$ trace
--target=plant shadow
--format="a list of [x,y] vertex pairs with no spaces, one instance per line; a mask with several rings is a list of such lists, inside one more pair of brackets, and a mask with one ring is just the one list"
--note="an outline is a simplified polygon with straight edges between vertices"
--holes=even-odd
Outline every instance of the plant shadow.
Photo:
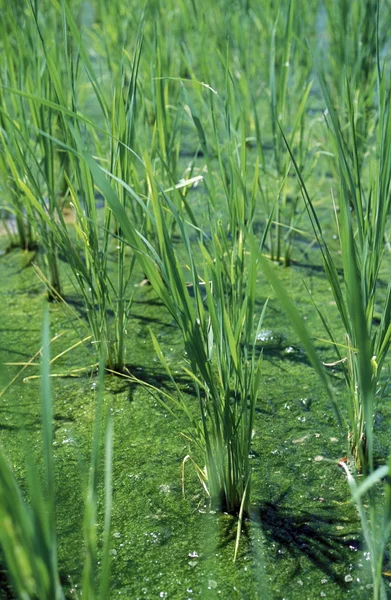
[[337,517],[327,504],[321,505],[314,511],[310,512],[304,509],[294,511],[283,503],[283,497],[287,494],[283,494],[275,501],[265,501],[256,509],[256,515],[259,520],[267,545],[276,544],[279,551],[284,550],[294,559],[298,560],[303,554],[316,567],[342,588],[347,587],[344,577],[337,565],[348,564],[351,560],[351,553],[361,549],[361,543],[354,533],[347,533],[345,528],[352,523],[348,517]]
[[8,574],[3,553],[2,551],[0,554],[0,600],[16,600],[17,597],[12,588]]
[[[276,501],[265,501],[258,505],[252,513],[251,519],[244,519],[242,527],[242,541],[247,540],[247,545],[252,546],[251,539],[255,528],[261,528],[265,543],[264,548],[273,548],[277,556],[286,554],[297,563],[297,571],[301,571],[300,560],[303,556],[337,585],[344,590],[348,588],[343,572],[343,566],[352,563],[352,552],[356,552],[362,549],[362,545],[356,534],[352,520],[347,517],[335,517],[335,511],[325,504],[311,511],[293,509],[284,503],[285,491]],[[228,516],[223,519],[223,530],[220,535],[219,547],[224,547],[235,542],[237,530],[237,519]],[[347,531],[351,524],[353,532]],[[247,554],[247,549],[241,551]]]
[[[170,377],[165,371],[158,368],[154,368],[149,366],[144,368],[138,365],[127,363],[124,368],[124,372],[123,379],[121,379],[116,388],[111,391],[115,395],[128,391],[128,399],[132,400],[135,389],[140,385],[146,384],[146,389],[153,393],[158,393],[161,391],[171,393],[175,391],[175,387]],[[183,374],[175,373],[175,383],[187,394],[191,396],[196,394],[192,380],[184,372]],[[132,379],[134,376],[138,381]]]

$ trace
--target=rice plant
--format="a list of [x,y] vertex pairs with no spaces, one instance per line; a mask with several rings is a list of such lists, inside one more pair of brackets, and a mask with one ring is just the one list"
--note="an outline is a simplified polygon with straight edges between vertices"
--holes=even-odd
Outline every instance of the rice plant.
[[[352,456],[359,471],[371,468],[372,460],[368,438],[372,436],[372,412],[375,407],[375,394],[380,384],[381,371],[389,349],[391,331],[389,322],[391,290],[389,286],[385,297],[380,298],[378,286],[381,266],[384,254],[384,244],[389,211],[391,164],[387,140],[390,134],[389,75],[385,70],[379,70],[377,104],[378,118],[376,146],[378,154],[371,158],[369,167],[359,162],[355,112],[348,82],[346,82],[346,99],[350,125],[349,140],[347,138],[332,100],[326,78],[321,74],[320,79],[328,111],[326,119],[334,146],[334,154],[339,170],[339,191],[334,202],[338,203],[337,217],[338,235],[341,250],[343,281],[338,276],[339,263],[331,252],[299,168],[291,150],[291,157],[297,172],[314,231],[321,249],[325,270],[346,334],[343,345],[346,349],[346,357],[343,356],[331,328],[321,314],[322,320],[333,343],[344,374],[347,388],[349,423],[349,443]],[[362,361],[372,369],[371,384],[362,381]],[[381,315],[379,327],[375,326],[375,309],[381,304]]]
[[[273,222],[269,231],[269,245],[271,259],[288,266],[291,261],[294,235],[305,210],[300,201],[300,194],[290,183],[291,160],[279,132],[279,125],[289,132],[290,144],[301,167],[310,173],[315,158],[310,155],[311,136],[306,133],[311,130],[308,112],[309,99],[312,86],[312,58],[302,39],[303,18],[306,23],[306,35],[311,37],[314,26],[315,6],[301,6],[302,10],[299,14],[295,0],[290,0],[277,10],[270,10],[268,25],[263,32],[269,44],[269,72],[268,99],[271,128],[271,149],[262,150],[263,160],[263,172],[259,179],[259,186],[265,207],[269,214],[273,213]],[[257,107],[253,106],[256,124],[257,138],[262,137]],[[262,147],[262,140],[258,139],[258,147]]]
[[10,5],[6,11],[8,31],[4,39],[3,101],[2,106],[3,140],[3,163],[10,189],[9,201],[16,218],[21,244],[28,245],[28,234],[35,223],[35,235],[39,234],[44,264],[50,285],[49,294],[50,299],[61,293],[57,249],[51,230],[40,217],[40,211],[35,211],[29,202],[29,194],[25,187],[26,182],[20,173],[26,173],[26,178],[34,180],[36,184],[33,194],[53,220],[56,215],[57,201],[62,202],[66,189],[64,185],[67,166],[67,155],[58,151],[58,147],[46,136],[42,135],[39,131],[58,136],[60,132],[59,123],[62,115],[49,107],[44,108],[30,101],[26,96],[13,94],[10,90],[18,90],[28,96],[36,94],[44,97],[50,102],[55,102],[57,98],[57,89],[52,85],[51,72],[54,64],[58,65],[57,76],[63,83],[64,91],[68,87],[64,82],[67,78],[68,64],[61,60],[61,44],[54,45],[44,40],[56,30],[61,41],[60,20],[55,9],[48,10],[42,23],[37,6],[27,4],[24,11],[19,12]]
[[[383,577],[384,563],[390,540],[391,526],[391,488],[389,474],[390,464],[381,466],[375,470],[373,460],[373,440],[375,393],[376,373],[370,353],[370,341],[366,327],[362,304],[361,292],[356,269],[351,269],[349,282],[355,290],[358,300],[355,311],[356,319],[361,326],[357,339],[357,345],[355,349],[356,375],[361,391],[362,410],[364,414],[366,438],[365,453],[365,477],[359,481],[352,473],[343,460],[337,464],[344,469],[352,496],[352,500],[356,505],[359,514],[371,569],[373,592],[373,600],[385,600],[387,596]],[[309,333],[297,309],[267,260],[262,259],[262,268],[273,288],[279,301],[289,318],[290,322],[300,339],[312,364],[316,371],[335,410],[340,426],[342,422],[340,407],[336,399],[335,393]],[[373,486],[385,477],[385,493],[379,497]],[[354,261],[354,254],[350,254],[352,260]]]
[[[5,115],[10,112],[21,121],[21,127],[26,128],[23,103],[20,98],[14,98],[7,96],[3,88],[0,98],[0,142],[2,150],[0,160],[2,194],[4,205],[4,209],[12,215],[15,221],[16,229],[16,235],[11,239],[12,245],[19,246],[24,249],[34,248],[36,244],[36,235],[32,220],[28,218],[24,204],[24,197],[17,184],[17,171],[12,160],[13,132]],[[16,87],[20,86],[24,71],[25,64],[27,60],[27,43],[21,32],[22,11],[20,6],[4,5],[0,27],[2,48],[2,67],[0,76],[1,86]],[[15,27],[14,22],[20,24],[20,28]],[[17,46],[19,52],[14,52]]]
[[[378,102],[376,98],[377,74],[381,61],[387,56],[388,50],[387,38],[391,16],[390,5],[376,0],[361,0],[354,3],[343,1],[325,0],[330,48],[330,60],[325,69],[328,75],[329,85],[341,122],[348,130],[352,114],[346,102],[346,80],[349,81],[350,100],[354,107],[354,119],[355,139],[350,142],[356,146],[356,158],[361,164],[371,150],[371,143],[376,134],[378,112],[377,108]],[[345,33],[347,29],[352,33],[348,37]]]
[[[183,371],[191,383],[185,392],[155,329],[151,332],[153,347],[172,385],[153,393],[170,413],[188,417],[183,471],[192,464],[213,509],[238,516],[237,550],[243,518],[252,512],[252,441],[258,433],[255,412],[261,378],[261,358],[256,343],[266,308],[257,272],[262,264],[323,382],[340,424],[347,415],[349,453],[366,478],[356,498],[371,556],[376,594],[381,595],[381,566],[388,538],[388,520],[379,547],[370,546],[377,530],[371,513],[361,512],[361,498],[374,504],[376,493],[364,497],[371,482],[387,471],[374,472],[374,417],[390,343],[391,283],[384,294],[379,284],[387,241],[391,176],[389,74],[380,64],[385,53],[388,3],[381,6],[371,0],[350,3],[325,0],[330,41],[319,80],[326,104],[329,140],[327,164],[317,159],[322,153],[315,151],[319,86],[312,84],[312,52],[325,16],[318,1],[284,0],[280,3],[218,0],[212,10],[206,0],[135,3],[69,0],[28,1],[2,8],[0,74],[0,184],[5,208],[16,217],[19,245],[26,249],[39,240],[46,267],[44,278],[53,298],[70,300],[64,278],[70,279],[98,356],[109,370],[133,378],[127,363],[134,286],[144,275],[183,337]],[[272,260],[289,265],[296,250],[296,233],[306,208],[345,333],[338,339],[320,307],[316,307],[344,376],[347,406],[338,404],[326,372],[301,321],[277,284],[272,266],[259,256],[266,246]],[[42,597],[64,597],[59,581],[54,527],[37,529],[24,501],[14,500],[20,521],[32,530],[32,545],[44,530],[43,555],[51,556]],[[86,504],[85,537],[87,556],[83,578],[83,596],[92,597],[97,572],[96,507],[96,478],[98,467],[95,461]],[[309,192],[312,181],[328,177],[331,170],[337,229],[337,254],[328,241],[328,221]],[[36,568],[34,551],[25,561],[33,595]],[[2,465],[11,499],[18,489],[6,465]],[[11,542],[5,539],[10,564],[14,561]],[[64,207],[73,218],[70,226],[64,218]],[[346,36],[345,23],[354,28],[353,36]]]
[[[126,183],[106,170],[106,175],[126,189],[149,216],[153,224],[155,245],[136,229],[114,187],[109,184],[103,170],[85,149],[79,139],[77,152],[86,161],[97,186],[105,197],[120,227],[124,239],[131,245],[142,268],[160,298],[175,320],[182,334],[188,367],[186,371],[193,381],[199,405],[199,423],[190,417],[186,399],[178,388],[179,399],[176,403],[191,419],[190,435],[202,452],[206,466],[198,465],[198,472],[210,496],[214,507],[234,513],[248,513],[250,500],[251,468],[249,458],[253,428],[253,420],[260,378],[260,359],[256,355],[255,348],[258,320],[255,309],[258,248],[263,242],[251,244],[251,234],[254,215],[253,202],[248,198],[245,183],[240,184],[241,194],[234,196],[230,188],[226,189],[226,201],[231,210],[226,226],[214,215],[215,201],[212,172],[208,178],[209,220],[211,231],[207,234],[189,219],[190,231],[195,231],[199,240],[196,248],[192,245],[188,227],[176,207],[184,201],[172,198],[162,188],[156,180],[152,164],[145,155],[145,171],[150,192],[147,203]],[[245,145],[231,164],[231,174],[237,182],[245,178]],[[171,242],[171,226],[174,221],[184,244],[186,267],[179,258]],[[192,116],[202,144],[207,140],[201,124],[194,111]],[[156,349],[164,365],[169,368],[154,337]],[[180,190],[173,188],[172,194],[180,199]],[[204,144],[204,155],[207,156],[207,148]],[[232,136],[231,144],[237,144]],[[189,294],[189,286],[194,297]]]
[[[129,284],[135,262],[132,258],[128,264],[125,260],[125,248],[118,231],[115,246],[114,273],[112,273],[109,253],[113,244],[113,226],[111,213],[106,209],[101,220],[97,207],[94,183],[87,169],[75,160],[68,144],[75,144],[74,136],[84,136],[86,117],[82,117],[73,126],[69,118],[78,103],[75,92],[69,97],[67,86],[73,91],[77,87],[78,75],[68,60],[67,49],[62,57],[69,68],[63,78],[43,41],[42,42],[47,60],[45,72],[48,87],[52,90],[53,98],[43,90],[41,95],[33,93],[29,87],[27,91],[12,89],[10,94],[27,100],[33,115],[54,115],[59,127],[54,132],[51,125],[36,119],[31,133],[36,135],[46,149],[40,162],[36,157],[36,149],[18,130],[12,121],[18,152],[13,156],[7,155],[8,163],[13,165],[20,186],[26,197],[26,206],[31,218],[37,216],[41,238],[47,241],[47,246],[53,249],[52,260],[48,260],[52,275],[48,280],[49,293],[56,299],[62,299],[57,278],[53,275],[58,272],[56,256],[59,251],[65,256],[73,274],[73,283],[83,298],[86,314],[98,355],[104,354],[108,367],[121,372],[125,366],[125,346],[124,341],[133,294]],[[113,140],[117,134],[128,143],[132,132],[134,115],[132,111],[135,95],[135,78],[133,74],[126,96],[122,97],[122,90],[109,108],[103,94],[96,94],[105,121],[111,123]],[[71,235],[63,215],[63,201],[55,184],[53,156],[58,153],[66,157],[66,164],[72,176],[61,170],[66,182],[68,203],[73,215],[75,236]],[[71,36],[82,50],[85,68],[92,86],[98,87],[94,71],[88,59],[75,21],[69,11],[64,10],[57,16],[63,24],[64,40],[63,48],[68,49]],[[132,160],[123,160],[118,143],[113,141],[110,150],[110,164],[113,172],[127,178],[131,172]],[[94,141],[99,149],[100,145],[96,132],[92,131]],[[137,53],[132,68],[136,73],[138,61]]]
[[[391,499],[390,468],[391,464],[389,459],[388,464],[379,467],[369,475],[363,481],[359,482],[354,478],[345,464],[341,462],[341,466],[345,471],[352,496],[357,508],[361,522],[365,541],[370,561],[373,590],[373,600],[387,600],[386,581],[383,577],[387,552],[389,546],[391,529]],[[384,484],[381,499],[375,486],[380,483]]]
[[[43,464],[43,477],[39,477],[38,468],[30,455],[28,459],[27,466],[28,501],[6,459],[4,450],[0,450],[0,540],[13,589],[19,599],[36,598],[40,600],[63,600],[67,595],[60,581],[57,551],[56,516],[55,461],[53,454],[53,404],[50,377],[50,342],[48,313],[45,312],[42,334],[43,344],[41,371],[42,458]],[[109,591],[110,556],[109,550],[111,507],[112,425],[108,420],[105,435],[105,497],[106,507],[103,528],[103,547],[101,553],[101,568],[97,567],[99,542],[96,529],[98,522],[97,510],[98,496],[98,488],[101,478],[100,452],[102,410],[103,370],[101,368],[100,387],[95,418],[94,437],[91,456],[90,478],[86,488],[84,522],[85,559],[81,581],[81,595],[87,598],[107,598]]]

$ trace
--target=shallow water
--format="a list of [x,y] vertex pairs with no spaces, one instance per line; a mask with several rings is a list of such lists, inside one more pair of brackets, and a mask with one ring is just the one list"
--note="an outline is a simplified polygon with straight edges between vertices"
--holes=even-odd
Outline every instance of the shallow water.
[[[350,502],[348,487],[343,472],[324,458],[336,460],[346,454],[346,432],[339,428],[334,414],[306,358],[272,297],[264,328],[275,331],[276,344],[259,346],[263,353],[263,377],[257,409],[253,447],[253,514],[243,534],[237,563],[232,563],[236,531],[235,521],[227,515],[210,514],[203,491],[190,464],[185,467],[185,498],[181,489],[182,462],[190,448],[180,432],[186,432],[187,423],[180,414],[176,420],[143,389],[112,376],[106,377],[104,397],[114,416],[114,485],[111,598],[257,598],[262,599],[369,598],[370,577],[356,513]],[[83,554],[81,532],[83,482],[86,477],[96,396],[96,375],[53,378],[55,418],[55,453],[58,488],[58,530],[62,579],[69,584],[69,597],[74,597]],[[41,321],[46,297],[31,265],[32,255],[14,250],[0,258],[1,329],[0,362],[26,362],[39,350]],[[172,365],[179,369],[183,357],[179,333],[149,287],[137,288],[128,338],[128,359],[132,373],[164,390],[169,383],[153,352],[148,330],[151,325]],[[19,479],[23,483],[25,440],[28,436],[30,450],[40,459],[39,383],[35,378],[24,383],[21,376],[0,399],[0,440]],[[279,269],[279,274],[293,293],[314,337],[323,335],[301,281],[304,271],[315,298],[323,299],[328,288],[318,269]],[[53,345],[53,356],[74,343],[78,338],[67,309],[55,303],[50,309],[52,334],[66,332]],[[76,367],[95,362],[89,346],[78,348],[54,363],[52,373],[65,375]],[[383,406],[379,418],[380,440],[376,449],[379,462],[386,456],[389,413]],[[1,366],[0,390],[19,372],[22,366]],[[260,307],[271,290],[260,280]],[[318,343],[324,360],[333,356],[329,347]],[[181,384],[189,390],[189,403],[196,402],[191,396],[190,382],[181,374]],[[27,367],[22,376],[37,374],[37,367]],[[68,283],[64,295],[72,299],[74,292]],[[339,374],[329,373],[337,389]],[[330,298],[329,310],[331,318],[335,309]]]

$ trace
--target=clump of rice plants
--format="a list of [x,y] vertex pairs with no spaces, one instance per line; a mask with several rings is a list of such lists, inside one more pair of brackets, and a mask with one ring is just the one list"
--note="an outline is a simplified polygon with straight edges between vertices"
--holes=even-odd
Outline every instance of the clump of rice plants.
[[[147,204],[132,190],[132,194],[150,217],[154,228],[155,246],[134,226],[118,196],[95,160],[81,149],[81,153],[90,168],[96,184],[104,195],[118,222],[123,236],[133,248],[140,265],[157,293],[175,320],[182,333],[188,366],[186,371],[193,381],[199,405],[199,422],[190,416],[186,398],[177,386],[179,399],[173,403],[188,415],[191,422],[190,435],[202,452],[206,465],[198,465],[197,470],[215,508],[242,515],[249,512],[251,476],[250,454],[254,414],[260,379],[260,359],[255,350],[259,318],[255,309],[257,269],[259,249],[263,242],[252,240],[252,227],[254,216],[254,197],[249,196],[244,181],[246,170],[246,147],[242,144],[240,153],[234,153],[239,144],[233,133],[229,132],[228,157],[231,180],[231,185],[225,189],[229,218],[225,224],[216,215],[216,203],[211,162],[209,158],[205,132],[193,108],[192,118],[197,129],[208,166],[207,189],[210,232],[206,232],[194,222],[185,223],[177,208],[180,203],[180,190],[173,188],[171,193],[179,198],[171,198],[156,181],[152,165],[145,155],[144,160],[150,193]],[[173,220],[184,244],[185,264],[178,256],[171,242],[171,226]],[[154,337],[155,347],[164,365],[171,372],[161,350]],[[191,241],[189,231],[196,232],[198,239],[196,247]],[[226,168],[220,160],[221,176],[225,178]],[[241,189],[240,194],[233,195],[233,189]],[[123,187],[130,190],[126,183],[122,182]]]
[[[68,63],[62,59],[61,49],[67,42],[61,31],[60,7],[51,7],[42,20],[40,11],[32,3],[26,5],[25,10],[19,11],[10,5],[5,12],[3,27],[8,30],[4,37],[2,81],[7,93],[2,95],[1,120],[3,125],[1,139],[3,155],[2,164],[8,187],[7,199],[11,211],[15,216],[21,247],[29,247],[39,236],[41,252],[49,285],[49,298],[54,299],[61,291],[58,261],[58,250],[51,230],[40,214],[43,209],[51,219],[56,219],[57,203],[62,204],[66,193],[67,156],[51,139],[52,135],[60,136],[62,114],[52,108],[58,98],[59,86],[53,86],[52,77],[54,67],[65,98],[69,97],[68,72]],[[46,106],[36,103],[31,99],[36,95],[46,98]],[[55,30],[59,43],[54,45],[47,41]]]
[[[358,384],[361,388],[361,398],[366,427],[365,468],[364,480],[352,474],[350,469],[342,459],[338,464],[346,474],[353,501],[356,505],[359,514],[370,563],[373,589],[373,600],[385,600],[387,596],[385,584],[383,577],[384,564],[391,531],[391,490],[389,474],[390,458],[387,464],[374,469],[373,454],[373,440],[375,392],[373,363],[370,354],[370,341],[365,325],[361,294],[357,278],[352,270],[350,284],[355,290],[358,302],[356,308],[357,321],[361,321],[361,328],[355,349]],[[323,365],[304,323],[298,311],[268,262],[262,258],[262,268],[274,289],[278,299],[289,318],[290,322],[300,339],[335,409],[338,419],[341,425],[340,407]],[[378,494],[375,485],[385,477],[385,487],[383,496]],[[354,261],[354,254],[350,257]]]
[[[342,261],[342,282],[338,274],[339,262],[333,255],[325,238],[305,183],[291,150],[291,156],[296,168],[314,231],[321,249],[325,270],[346,333],[344,342],[338,344],[330,326],[319,310],[320,316],[333,343],[344,374],[347,389],[350,451],[357,469],[364,472],[373,464],[368,440],[372,435],[372,412],[375,408],[375,395],[379,388],[381,371],[390,346],[391,334],[389,319],[391,307],[391,289],[389,285],[385,297],[380,297],[378,283],[384,252],[384,247],[390,204],[391,163],[387,141],[391,131],[390,105],[388,93],[389,75],[384,71],[378,70],[378,78],[376,143],[377,153],[369,158],[369,165],[359,162],[355,112],[348,82],[345,89],[347,109],[350,125],[349,140],[346,136],[330,94],[326,79],[322,74],[320,79],[328,110],[327,121],[334,147],[334,154],[339,170],[339,189],[334,199]],[[372,375],[364,385],[362,378],[362,361],[370,366]],[[376,325],[375,312],[381,304],[380,324]],[[346,357],[342,353],[342,347],[346,349]]]
[[[36,217],[41,237],[53,251],[48,264],[52,276],[46,279],[51,298],[62,300],[58,277],[57,256],[60,251],[65,256],[72,273],[76,290],[82,294],[87,320],[93,335],[93,342],[98,356],[105,356],[106,364],[110,369],[122,372],[125,366],[125,336],[133,294],[129,284],[136,261],[130,259],[129,264],[125,259],[125,248],[119,230],[115,244],[114,275],[110,270],[110,253],[114,230],[112,214],[105,208],[102,221],[98,212],[94,183],[88,170],[75,159],[69,145],[76,145],[75,138],[84,137],[83,123],[89,120],[82,116],[73,124],[69,118],[78,103],[75,93],[78,80],[77,72],[65,61],[69,68],[63,78],[43,39],[43,48],[47,62],[44,73],[47,85],[53,92],[53,97],[47,94],[43,88],[41,95],[28,91],[12,90],[10,95],[27,100],[33,115],[51,115],[58,124],[54,132],[52,125],[36,119],[30,133],[44,149],[41,161],[37,159],[35,149],[27,138],[20,133],[13,121],[14,138],[19,151],[14,156],[7,154],[8,164],[12,164],[19,186],[25,194],[27,209],[32,220]],[[109,108],[103,94],[96,94],[105,120],[112,126],[112,139],[117,140],[117,134],[127,142],[132,134],[134,114],[132,108],[135,92],[135,83],[138,61],[137,52],[131,70],[133,74],[127,90],[127,95],[122,96],[122,87]],[[65,54],[60,57],[68,60],[69,39],[74,39],[83,49],[83,44],[72,16],[69,12],[60,12],[58,18],[63,25]],[[121,146],[114,141],[109,151],[112,172],[127,178],[131,172],[131,160],[124,160],[120,153]],[[64,176],[66,184],[66,202],[74,217],[73,228],[76,235],[71,234],[62,212],[64,202],[55,179]],[[93,86],[97,87],[94,71],[89,63],[87,55],[83,53],[86,69]],[[60,153],[68,168],[55,172],[54,156]],[[92,131],[94,143],[100,147],[96,133]],[[70,98],[67,92],[68,88],[74,91]]]
[[[1,146],[0,161],[1,183],[3,208],[12,216],[15,222],[15,231],[10,230],[10,241],[12,246],[19,246],[24,249],[35,248],[36,244],[36,235],[33,220],[29,218],[28,212],[24,204],[24,196],[17,183],[17,169],[12,159],[13,137],[13,128],[9,121],[8,113],[20,121],[20,128],[24,129],[25,135],[28,126],[23,116],[26,112],[23,102],[19,97],[13,98],[2,92],[0,100],[0,142]],[[2,63],[0,78],[2,86],[11,87],[19,87],[24,75],[24,68],[27,61],[27,50],[28,44],[26,37],[22,35],[21,26],[23,12],[19,6],[7,4],[4,8],[0,25],[2,45],[1,49]],[[19,52],[14,50],[16,44]],[[19,27],[15,27],[15,23],[19,23]]]

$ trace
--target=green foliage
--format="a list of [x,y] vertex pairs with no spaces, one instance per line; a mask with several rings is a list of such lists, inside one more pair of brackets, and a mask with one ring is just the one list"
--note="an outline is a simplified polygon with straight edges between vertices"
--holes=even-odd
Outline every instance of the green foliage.
[[[342,260],[343,284],[338,275],[338,264],[331,252],[324,235],[312,201],[289,144],[285,138],[302,187],[302,191],[315,233],[322,252],[325,270],[346,334],[347,357],[343,360],[332,330],[322,315],[322,319],[334,345],[339,359],[343,365],[348,392],[349,434],[351,451],[358,469],[364,471],[373,466],[372,446],[373,414],[376,393],[380,384],[381,371],[390,346],[391,332],[389,319],[390,313],[390,287],[384,298],[380,299],[378,285],[380,270],[384,254],[383,248],[390,205],[390,192],[391,162],[388,146],[384,143],[391,125],[388,93],[389,77],[385,72],[379,73],[378,90],[377,152],[370,160],[368,168],[369,176],[364,179],[364,167],[358,159],[358,146],[355,127],[355,113],[350,94],[350,86],[346,84],[346,91],[350,124],[350,139],[347,140],[332,101],[325,76],[321,74],[320,79],[328,110],[328,123],[335,150],[335,155],[339,168],[339,185],[337,221]],[[380,326],[374,327],[375,307],[382,303]]]
[[[373,600],[383,600],[387,598],[386,586],[382,576],[387,548],[391,531],[391,484],[389,474],[391,459],[390,457],[387,464],[378,468],[369,475],[359,484],[344,463],[341,464],[345,471],[352,496],[357,508],[361,521],[366,544],[369,554],[373,584]],[[379,482],[383,482],[383,477],[385,482],[384,488],[384,498],[379,501],[375,487]],[[365,502],[370,506],[366,509]]]
[[[134,228],[117,196],[104,178],[101,170],[89,155],[85,156],[97,184],[105,195],[129,244],[133,247],[144,271],[155,290],[175,320],[183,335],[184,347],[189,365],[188,374],[193,378],[200,407],[200,424],[190,418],[193,427],[191,435],[204,454],[206,469],[199,468],[214,505],[230,512],[238,512],[242,503],[247,513],[249,508],[249,488],[251,473],[249,458],[254,412],[260,377],[260,360],[256,356],[255,347],[257,328],[255,313],[256,281],[258,254],[258,247],[248,241],[252,221],[238,201],[233,205],[229,232],[225,231],[219,219],[214,219],[210,210],[212,231],[209,239],[200,231],[199,249],[202,258],[198,261],[182,219],[174,203],[154,181],[151,164],[146,166],[150,179],[152,220],[157,247],[153,248],[146,238]],[[170,241],[171,223],[173,219],[184,243],[190,282],[186,281],[181,263]],[[174,404],[188,414],[187,401],[178,387],[179,401]],[[166,369],[171,372],[154,337],[155,347]],[[250,255],[248,268],[245,263],[248,249]],[[142,199],[138,198],[139,205],[143,205]]]
[[[126,346],[136,276],[146,278],[182,333],[185,367],[199,405],[196,415],[153,331],[153,345],[175,388],[158,397],[174,415],[179,410],[187,416],[190,456],[213,507],[236,514],[240,523],[251,511],[251,446],[262,361],[255,343],[267,304],[259,301],[259,270],[262,265],[325,387],[341,423],[344,418],[314,344],[269,263],[260,254],[265,250],[273,261],[290,266],[301,230],[318,244],[345,335],[340,341],[320,307],[318,313],[334,346],[345,378],[350,449],[356,464],[368,476],[367,487],[374,477],[374,412],[391,341],[391,283],[383,295],[378,287],[389,233],[391,158],[390,76],[381,62],[388,51],[389,2],[324,0],[323,7],[315,0],[284,0],[280,2],[216,1],[212,11],[207,0],[135,3],[68,0],[29,1],[5,4],[0,23],[0,178],[3,208],[14,216],[17,229],[11,240],[26,249],[39,242],[50,298],[62,299],[58,262],[61,255],[80,299],[98,356],[112,370],[127,373]],[[11,529],[4,528],[3,542],[15,588],[32,595],[41,572],[42,597],[61,597],[56,558],[50,388],[43,388],[45,513],[37,513],[43,493],[31,494],[31,508],[27,508],[8,466],[2,464],[4,516]],[[109,510],[106,515],[104,562],[101,591],[92,591],[97,579],[96,519],[99,433],[96,429],[84,527],[87,555],[83,578],[83,596],[107,598]],[[339,255],[333,250],[318,207],[322,184],[314,197],[307,182],[315,174],[321,185],[331,169],[334,198],[326,200],[330,212],[335,203]],[[319,85],[313,83],[313,54],[321,16],[328,30],[319,78],[327,113],[327,133],[319,124]],[[388,536],[388,528],[380,549],[372,552],[377,582]],[[355,492],[368,545],[375,534],[364,519],[360,499]],[[109,425],[106,473],[109,482],[111,465]],[[20,581],[17,577],[14,548],[20,548]],[[72,215],[72,224],[66,223],[64,208]],[[38,479],[31,465],[31,483]],[[47,370],[42,374],[46,387],[49,380]],[[318,159],[326,153],[327,165]],[[106,493],[110,507],[110,483]]]
[[[48,312],[45,312],[42,334],[43,344],[41,371],[41,400],[43,473],[41,478],[31,456],[28,457],[27,466],[28,500],[27,500],[7,461],[3,450],[0,451],[0,542],[3,549],[9,573],[14,590],[20,599],[59,600],[65,598],[65,593],[60,582],[57,549],[55,508],[56,504],[55,475],[55,463],[53,453],[53,404],[50,377],[50,345]],[[100,545],[96,530],[97,524],[98,487],[101,479],[100,452],[102,412],[103,368],[101,370],[91,461],[90,479],[86,488],[84,528],[85,556],[83,582],[81,586],[83,597],[106,599],[109,587],[109,548],[111,505],[112,431],[111,419],[107,423],[105,437],[105,513],[103,537],[103,548],[101,552],[102,568],[98,568],[98,549]]]

